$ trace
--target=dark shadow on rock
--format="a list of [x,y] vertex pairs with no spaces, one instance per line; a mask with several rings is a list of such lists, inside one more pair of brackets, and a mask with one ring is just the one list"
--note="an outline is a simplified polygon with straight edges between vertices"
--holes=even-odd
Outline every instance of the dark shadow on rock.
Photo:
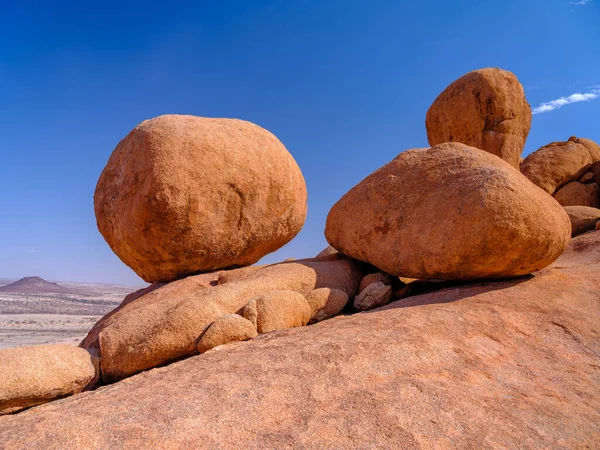
[[412,307],[432,304],[453,302],[467,298],[486,292],[511,288],[534,278],[535,274],[529,274],[524,276],[508,280],[498,281],[447,281],[435,283],[430,283],[432,290],[424,293],[403,298],[382,307],[368,312],[374,312],[389,309]]

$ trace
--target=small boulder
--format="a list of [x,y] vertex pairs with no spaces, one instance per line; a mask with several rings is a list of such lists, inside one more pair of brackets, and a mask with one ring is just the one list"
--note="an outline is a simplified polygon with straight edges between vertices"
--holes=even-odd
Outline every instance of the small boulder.
[[427,112],[426,121],[427,134],[430,145],[434,146],[446,142],[459,142],[485,151],[500,157],[515,168],[519,167],[520,159],[531,125],[532,113],[521,84],[515,75],[510,72],[496,68],[484,68],[466,74],[449,85],[436,99]]
[[250,265],[289,242],[301,229],[305,221],[307,194],[304,178],[295,160],[278,139],[268,131],[248,121],[220,118],[206,118],[184,115],[165,115],[141,122],[117,145],[99,179],[94,196],[95,212],[99,230],[117,256],[147,282],[170,281],[195,273]]
[[379,281],[369,285],[358,295],[354,298],[354,308],[360,311],[365,311],[379,307],[389,303],[391,296],[391,286],[387,285]]
[[26,347],[9,348],[0,350],[0,415],[14,412],[80,392],[95,383],[97,379],[97,359],[84,349],[64,344],[51,344]]
[[346,293],[338,289],[320,288],[312,291],[305,297],[311,308],[311,316],[310,323],[313,323],[328,319],[337,315],[341,312],[350,299]]
[[257,336],[257,332],[252,322],[237,314],[228,314],[220,317],[214,321],[200,337],[197,344],[197,349],[199,353],[203,353],[217,346],[233,342],[249,340]]
[[599,187],[595,182],[583,184],[576,181],[572,181],[563,186],[555,193],[554,198],[563,206],[586,206],[594,208],[600,208],[599,193]]
[[552,195],[562,186],[571,181],[577,180],[588,171],[593,163],[600,160],[600,146],[588,139],[571,137],[567,142],[553,142],[528,155],[520,167],[522,173],[533,183]]
[[376,273],[371,273],[364,276],[359,286],[359,294],[363,291],[371,284],[377,282],[381,282],[386,285],[392,285],[389,275],[382,272],[374,272]]
[[250,300],[243,310],[244,317],[253,323],[258,333],[265,333],[273,331],[303,326],[307,324],[311,317],[311,308],[305,297],[297,292],[282,290],[259,295]]
[[407,150],[356,185],[335,204],[328,214],[325,233],[328,242],[346,256],[367,262],[389,275],[423,279],[462,280],[519,276],[544,268],[560,256],[570,240],[571,228],[567,214],[553,198],[532,184],[515,169],[504,161],[490,154],[459,143],[445,143],[431,148]]
[[585,232],[595,229],[596,224],[600,219],[600,209],[584,206],[565,206],[564,208],[568,215],[572,226],[572,237],[574,237]]

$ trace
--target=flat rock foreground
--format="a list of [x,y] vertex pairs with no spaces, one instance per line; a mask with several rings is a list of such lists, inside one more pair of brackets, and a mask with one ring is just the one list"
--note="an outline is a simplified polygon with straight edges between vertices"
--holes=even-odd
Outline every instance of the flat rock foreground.
[[549,267],[527,276],[504,281],[465,284],[403,299],[364,313],[338,317],[310,326],[263,334],[250,341],[227,345],[170,365],[144,372],[108,386],[33,408],[15,415],[0,417],[0,441],[2,449],[111,448],[451,448],[598,448],[600,437],[600,232],[592,231],[573,238],[564,254]]

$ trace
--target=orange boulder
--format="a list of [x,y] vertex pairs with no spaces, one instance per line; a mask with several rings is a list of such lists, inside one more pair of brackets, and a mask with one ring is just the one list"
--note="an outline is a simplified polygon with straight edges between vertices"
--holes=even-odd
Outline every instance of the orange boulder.
[[179,115],[164,115],[142,122],[117,145],[98,181],[94,198],[96,216],[99,230],[117,256],[147,282],[169,281],[192,274],[226,268],[251,265],[267,254],[276,250],[292,239],[302,228],[306,215],[307,192],[304,179],[298,165],[280,141],[268,131],[249,122],[233,119],[218,119]]
[[389,163],[371,174],[348,192],[332,207],[327,218],[325,234],[330,244],[343,254],[371,264],[390,275],[422,279],[459,279],[504,278],[526,274],[545,267],[560,256],[570,239],[571,228],[567,214],[555,200],[531,183],[509,164],[490,154],[459,143],[446,143],[430,148],[405,151]]
[[426,125],[429,143],[433,146],[446,142],[459,142],[486,151],[503,159],[516,168],[519,168],[520,157],[530,130],[532,114],[531,109],[525,97],[523,88],[515,75],[505,70],[494,68],[485,68],[468,73],[450,84],[437,98],[427,112]]

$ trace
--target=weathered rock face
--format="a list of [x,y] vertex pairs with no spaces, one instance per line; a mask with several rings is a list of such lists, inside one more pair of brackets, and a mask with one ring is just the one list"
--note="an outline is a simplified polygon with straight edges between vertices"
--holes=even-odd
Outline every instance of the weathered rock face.
[[237,313],[255,296],[278,290],[290,290],[306,295],[313,290],[324,287],[342,290],[351,298],[356,294],[363,272],[359,263],[345,258],[340,258],[333,261],[303,260],[267,266],[243,279],[209,287],[195,280],[202,275],[185,278],[168,284],[121,306],[103,318],[95,325],[81,344],[85,348],[100,350],[102,379],[106,382],[112,382],[177,359],[196,354],[196,341],[209,325],[223,315]]
[[16,416],[0,417],[0,441],[7,450],[23,448],[49,450],[68,447],[93,448],[138,448],[155,446],[158,441],[164,448],[474,448],[481,449],[504,448],[596,448],[600,431],[600,341],[597,336],[600,325],[600,233],[589,233],[573,239],[570,247],[555,264],[531,277],[491,283],[471,284],[413,297],[367,313],[338,317],[315,325],[263,335],[248,342],[233,345],[142,374],[108,387],[31,409]]
[[97,363],[87,350],[68,345],[52,344],[4,349],[0,350],[0,415],[14,412],[80,392],[95,381],[97,373],[96,367]]
[[523,87],[513,73],[496,68],[485,68],[468,73],[451,84],[441,93],[428,110],[426,118],[426,126],[429,143],[433,146],[446,142],[458,142],[484,150],[505,160],[515,168],[519,167],[520,158],[530,129],[532,114],[531,109],[525,97]]
[[568,215],[572,226],[572,235],[573,237],[588,231],[594,230],[597,222],[600,221],[600,209],[583,206],[566,206],[564,208]]
[[557,202],[563,206],[586,206],[594,208],[600,208],[599,192],[599,188],[597,184],[593,182],[587,184],[583,184],[576,181],[572,181],[560,188],[554,195]]
[[500,278],[523,275],[547,266],[562,253],[570,238],[571,230],[568,216],[556,201],[531,183],[515,169],[497,157],[459,143],[445,143],[432,148],[406,151],[356,185],[334,205],[328,215],[325,233],[329,243],[343,254],[370,263],[388,274],[419,279],[461,279]]
[[306,325],[311,317],[311,309],[305,297],[297,292],[284,290],[273,291],[257,296],[250,300],[243,310],[244,317],[254,325],[259,333],[264,333],[296,327],[300,327]]
[[263,256],[281,247],[298,233],[305,221],[307,193],[304,179],[294,159],[276,137],[257,125],[237,119],[217,119],[167,114],[143,122],[118,144],[99,179],[95,195],[95,209],[99,230],[115,253],[142,278],[148,282],[169,281],[194,273],[253,264]]
[[216,319],[199,338],[197,348],[199,353],[203,353],[217,346],[233,342],[249,340],[257,336],[257,332],[254,325],[248,320],[237,314],[227,314]]
[[520,170],[532,182],[547,192],[552,195],[562,186],[571,181],[578,180],[590,167],[594,162],[600,161],[600,146],[588,139],[572,137],[566,142],[553,142],[528,155],[521,165]]
[[349,300],[348,294],[338,289],[320,288],[310,292],[306,297],[311,309],[311,317],[310,322],[313,323],[328,319],[337,315],[344,309]]

